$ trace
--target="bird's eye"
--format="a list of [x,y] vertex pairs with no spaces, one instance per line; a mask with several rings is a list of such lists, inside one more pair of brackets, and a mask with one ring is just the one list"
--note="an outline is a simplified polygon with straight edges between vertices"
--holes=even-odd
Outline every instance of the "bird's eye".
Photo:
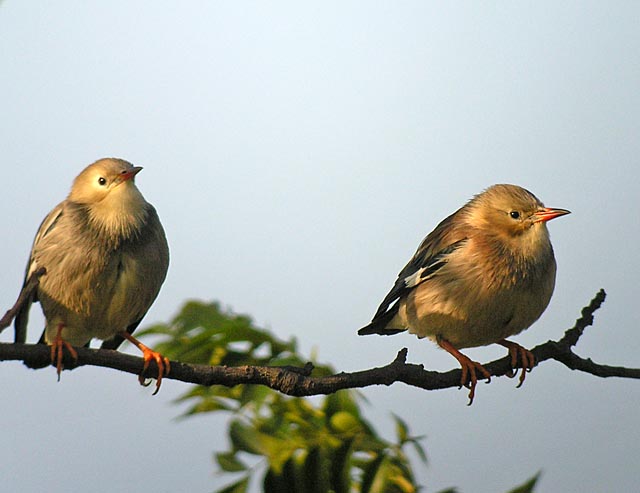
[[107,181],[106,178],[102,177],[99,177],[98,181],[99,185],[103,186],[106,185]]
[[520,217],[520,212],[516,211],[511,211],[509,214],[511,218],[515,219],[519,219]]

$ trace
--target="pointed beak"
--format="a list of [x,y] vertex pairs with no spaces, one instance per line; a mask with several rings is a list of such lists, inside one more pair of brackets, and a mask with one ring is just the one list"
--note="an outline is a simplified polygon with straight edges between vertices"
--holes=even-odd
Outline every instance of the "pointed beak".
[[130,180],[132,180],[143,168],[139,166],[136,166],[127,171],[124,171],[120,174],[119,179],[120,182],[124,182]]
[[569,210],[557,208],[542,208],[533,214],[533,223],[542,222],[546,222],[557,217],[564,216],[562,215],[570,214]]

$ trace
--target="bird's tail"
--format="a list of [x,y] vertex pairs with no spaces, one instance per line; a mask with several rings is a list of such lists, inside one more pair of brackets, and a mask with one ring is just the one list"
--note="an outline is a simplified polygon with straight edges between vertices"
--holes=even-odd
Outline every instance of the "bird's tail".
[[14,339],[14,343],[19,343],[23,344],[26,342],[27,334],[27,328],[31,304],[35,301],[35,295],[32,293],[25,301],[20,308],[17,313],[14,320],[14,326],[15,330]]
[[389,310],[375,317],[370,324],[358,330],[358,335],[368,335],[372,334],[387,335],[393,335],[404,331],[407,329],[389,328],[387,326],[397,313],[397,309],[392,309],[396,306]]

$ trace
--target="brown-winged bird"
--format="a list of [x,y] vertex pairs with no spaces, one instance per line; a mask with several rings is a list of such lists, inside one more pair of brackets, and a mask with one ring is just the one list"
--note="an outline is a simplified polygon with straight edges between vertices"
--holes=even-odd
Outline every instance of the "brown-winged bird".
[[[166,276],[169,262],[169,251],[163,228],[154,207],[146,201],[135,184],[135,177],[142,168],[120,159],[109,158],[99,160],[85,168],[75,179],[68,197],[51,211],[42,222],[34,240],[27,268],[26,279],[41,266],[46,269],[31,300],[22,307],[15,320],[16,342],[25,342],[29,308],[32,302],[40,301],[47,324],[40,341],[51,345],[51,358],[61,376],[63,347],[76,359],[78,355],[73,346],[88,345],[92,338],[104,339],[103,348],[116,349],[126,338],[142,350],[146,369],[153,358],[159,369],[156,386],[157,393],[163,377],[170,369],[168,360],[135,339],[132,334],[154,301]],[[144,382],[144,369],[139,382]]]
[[498,343],[508,348],[513,369],[519,362],[522,367],[519,386],[524,381],[525,375],[535,364],[533,354],[519,345],[505,339],[531,326],[541,315],[549,303],[555,286],[556,264],[546,222],[570,212],[564,209],[547,208],[529,191],[516,185],[500,184],[489,187],[440,223],[423,241],[413,257],[400,273],[393,287],[376,312],[371,323],[358,331],[360,335],[374,334],[389,335],[407,330],[421,338],[428,337],[457,359],[462,369],[461,385],[469,387],[469,404],[473,402],[478,373],[490,380],[490,374],[483,366],[461,353],[459,349]]

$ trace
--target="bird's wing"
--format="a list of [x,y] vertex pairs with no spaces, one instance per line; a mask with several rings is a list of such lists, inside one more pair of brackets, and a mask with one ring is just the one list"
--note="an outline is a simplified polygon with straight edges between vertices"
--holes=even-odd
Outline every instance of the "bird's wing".
[[[26,269],[23,285],[23,290],[26,286],[27,282],[32,274],[40,267],[37,263],[34,254],[41,239],[51,232],[63,214],[64,208],[64,203],[60,203],[46,216],[40,225],[33,242]],[[37,293],[34,291],[24,304],[20,308],[15,318],[14,323],[15,334],[14,335],[14,342],[18,343],[22,343],[26,342],[26,336],[29,312],[32,303],[38,301]]]
[[456,223],[453,219],[457,212],[445,219],[425,238],[412,258],[400,272],[394,286],[383,300],[375,314],[371,323],[357,332],[361,335],[375,333],[391,335],[405,329],[387,329],[386,325],[391,321],[397,312],[398,306],[396,301],[407,295],[412,289],[436,275],[439,270],[448,262],[449,255],[464,244],[468,240],[464,233],[452,225]]
[[25,283],[33,272],[39,268],[35,259],[35,253],[39,244],[44,237],[51,233],[62,216],[64,212],[64,202],[57,205],[44,219],[40,225],[33,242],[29,259],[25,275]]

